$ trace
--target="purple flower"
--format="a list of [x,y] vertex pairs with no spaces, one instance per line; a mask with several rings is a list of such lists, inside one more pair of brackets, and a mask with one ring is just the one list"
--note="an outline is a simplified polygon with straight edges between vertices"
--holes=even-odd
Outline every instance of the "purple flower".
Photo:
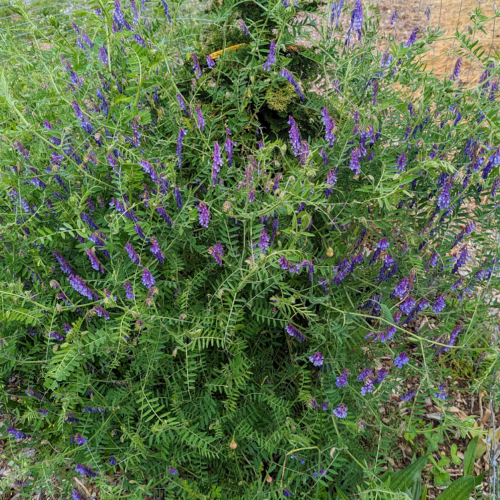
[[328,409],[328,402],[326,401],[324,401],[321,406],[323,411],[327,411]]
[[395,21],[397,20],[398,16],[398,10],[395,10],[392,16],[391,17],[390,23],[392,27],[393,26]]
[[474,230],[476,225],[474,221],[468,221],[464,230],[464,231],[466,235],[470,235]]
[[96,230],[100,229],[98,227],[89,215],[84,212],[82,212],[81,217],[81,219],[89,225],[92,229]]
[[83,114],[77,102],[78,101],[73,100],[72,103],[73,107],[75,111],[76,117],[80,120],[82,128],[88,133],[91,134],[93,131],[93,127],[88,121]]
[[214,68],[216,64],[215,63],[215,62],[210,55],[209,53],[206,58],[206,61],[209,68]]
[[459,253],[459,256],[452,270],[452,273],[455,274],[470,258],[467,247],[465,244],[461,249]]
[[93,297],[93,293],[83,281],[81,277],[77,276],[78,275],[71,274],[68,278],[70,284],[77,292],[86,297],[91,301]]
[[412,312],[416,305],[416,301],[411,295],[400,305],[400,309],[402,313],[408,315]]
[[409,290],[409,285],[410,281],[408,277],[406,277],[395,287],[392,296],[397,297],[401,299],[404,297]]
[[99,58],[104,65],[107,66],[108,64],[109,63],[107,50],[105,46],[101,46],[99,50]]
[[296,92],[304,102],[305,98],[305,97],[300,88],[297,82],[291,73],[285,68],[283,68],[280,73],[280,76],[285,78],[289,81],[290,85],[291,83],[295,89]]
[[168,467],[168,472],[173,476],[175,476],[178,472],[179,471],[171,466]]
[[214,146],[213,160],[212,169],[212,173],[213,185],[215,185],[216,184],[218,175],[223,164],[219,143],[215,141]]
[[177,95],[177,99],[181,110],[187,115],[185,116],[189,116],[189,114],[187,110],[186,104],[181,94],[178,93]]
[[287,498],[291,497],[291,493],[288,488],[285,488],[283,491],[283,496],[285,496]]
[[25,439],[27,438],[27,435],[11,426],[7,427],[7,433],[8,433],[13,436],[16,440]]
[[115,466],[117,465],[117,461],[116,459],[112,454],[109,459],[109,463],[111,466]]
[[383,251],[387,250],[389,248],[390,244],[386,238],[384,236],[377,244],[377,248]]
[[406,155],[407,154],[403,153],[398,157],[397,162],[397,167],[400,172],[405,172],[406,168],[407,160]]
[[322,120],[325,127],[325,138],[329,143],[329,147],[332,148],[335,140],[334,131],[336,125],[332,117],[328,113],[327,107],[323,107],[321,111]]
[[134,227],[135,232],[142,238],[145,239],[145,236],[142,227],[138,224],[137,223]]
[[500,176],[498,177],[496,177],[493,183],[491,194],[491,198],[495,198],[496,195],[499,187],[500,185]]
[[441,294],[436,301],[433,307],[432,306],[432,311],[438,314],[444,309],[446,305],[445,300],[445,294]]
[[441,348],[437,353],[438,355],[449,351],[450,347],[454,346],[455,343],[457,338],[461,331],[461,326],[457,325],[452,332],[449,339],[448,346]]
[[145,287],[150,288],[155,285],[156,282],[153,276],[150,271],[146,268],[145,267],[143,273],[142,278],[142,282]]
[[264,71],[270,71],[272,66],[276,63],[276,44],[275,40],[271,40],[268,58],[266,62],[263,66]]
[[86,444],[88,441],[89,440],[83,437],[78,433],[74,436],[70,436],[70,443],[74,443],[78,445],[78,446],[82,446]]
[[397,356],[394,360],[394,365],[400,369],[402,369],[404,365],[408,364],[409,360],[408,356],[407,356],[406,352],[402,352],[401,354]]
[[[164,12],[167,19],[170,24],[172,24],[172,20],[170,15],[169,15],[167,2],[165,0],[161,0],[162,3],[164,8]],[[144,4],[144,1],[143,2]]]
[[361,0],[356,0],[355,4],[354,9],[351,16],[351,23],[348,32],[348,37],[346,41],[346,45],[350,45],[351,30],[358,35],[358,40],[362,39],[361,38],[361,34],[363,19],[363,8]]
[[435,393],[434,391],[434,396],[439,399],[444,401],[447,397],[447,395],[444,384],[440,384],[439,387]]
[[333,413],[339,418],[346,418],[347,416],[348,409],[346,405],[343,403],[341,403],[337,408],[333,410]]
[[86,497],[77,490],[75,489],[73,489],[72,492],[72,496],[73,500],[87,500],[87,497]]
[[359,175],[361,172],[361,167],[359,162],[360,154],[360,149],[358,148],[354,148],[351,153],[351,158],[349,168],[353,171],[355,175]]
[[416,390],[412,390],[402,396],[401,399],[403,402],[407,402],[411,399],[416,395]]
[[320,352],[316,351],[313,355],[309,357],[309,359],[314,366],[320,367],[323,365],[324,357]]
[[324,477],[327,473],[328,472],[324,469],[322,467],[319,471],[319,473],[315,471],[313,473],[313,477],[315,478]]
[[128,281],[124,283],[124,287],[126,292],[126,298],[132,300],[134,300],[135,297],[133,293],[132,286],[129,281],[128,283]]
[[198,80],[201,76],[201,70],[199,62],[197,57],[195,53],[192,53],[193,65],[193,67],[192,65],[195,75],[195,76]]
[[421,300],[417,306],[416,311],[419,312],[425,309],[430,305],[426,299],[425,298],[421,299]]
[[379,370],[376,378],[374,381],[375,384],[379,384],[380,383],[385,379],[388,374],[388,370],[385,368],[383,368]]
[[297,125],[295,121],[292,116],[289,116],[288,124],[290,125],[289,135],[292,146],[293,151],[295,156],[297,157],[301,155],[303,151],[302,147],[302,143]]
[[328,165],[328,156],[324,148],[321,148],[320,155],[322,157],[323,161],[323,165],[326,166]]
[[63,272],[67,274],[72,274],[73,272],[67,261],[64,258],[58,251],[54,251],[54,255],[59,263]]
[[220,266],[222,266],[222,259],[224,256],[224,250],[221,243],[219,242],[214,245],[210,247],[209,246],[208,252],[211,256],[212,255],[215,260],[219,265]]
[[299,455],[293,455],[292,454],[291,459],[295,459],[299,460],[300,463],[303,464],[306,462],[302,459],[301,459]]
[[372,369],[368,367],[367,367],[363,369],[363,370],[357,378],[358,381],[365,381],[366,378],[371,375],[372,371]]
[[138,34],[134,34],[133,37],[137,44],[138,43],[141,47],[145,48],[147,47],[146,43],[142,37]]
[[85,252],[88,256],[90,260],[91,264],[91,266],[94,270],[101,271],[101,273],[104,273],[104,268],[95,254],[91,249],[84,249]]
[[296,327],[291,324],[288,324],[285,328],[286,332],[291,336],[297,338],[300,342],[304,342],[305,338],[302,334]]
[[158,244],[157,238],[153,236],[152,236],[150,240],[150,241],[152,245],[150,249],[151,253],[157,258],[160,263],[161,264],[164,260],[164,256]]
[[361,389],[361,395],[365,395],[368,393],[372,393],[373,391],[373,381],[371,376],[369,376],[365,379],[364,384],[364,385]]
[[183,205],[183,200],[181,194],[181,193],[178,187],[174,187],[173,190],[175,201],[176,199],[177,207],[178,209],[182,209]]
[[325,196],[327,200],[333,193],[333,188],[336,184],[337,180],[337,176],[338,170],[336,169],[332,169],[328,172],[325,184],[332,187],[327,187],[325,190]]
[[140,262],[139,256],[138,255],[132,246],[130,242],[129,242],[125,245],[125,249],[127,252],[131,261],[135,263],[135,264],[139,264]]
[[208,228],[210,220],[211,215],[209,210],[207,206],[204,202],[199,202],[197,208],[199,212],[199,221],[200,225],[206,228]]
[[415,43],[417,34],[419,30],[418,31],[418,27],[414,29],[410,36],[408,40],[404,45],[405,49],[406,48],[410,47]]
[[[103,307],[96,305],[93,309],[98,316],[98,317],[102,317],[106,320],[108,320],[110,316],[109,315],[109,314]],[[116,296],[115,299],[116,301]]]
[[270,239],[266,231],[265,227],[261,229],[259,241],[257,246],[261,249],[262,252],[264,252],[269,248],[270,244],[269,245]]
[[196,109],[197,119],[197,125],[203,132],[205,129],[206,122],[205,120],[202,113],[201,106],[198,105]]
[[240,20],[240,28],[244,33],[244,34],[248,36],[249,34],[249,33],[248,29],[243,21],[244,20]]
[[160,214],[160,215],[167,223],[170,228],[172,225],[172,221],[170,217],[163,207],[157,207],[156,210],[156,212]]
[[147,160],[143,159],[138,162],[138,163],[145,172],[149,174],[153,182],[158,182],[158,177],[153,167]]
[[319,409],[318,408],[317,403],[315,399],[316,398],[311,398],[309,401],[310,406],[315,410]]
[[336,380],[336,384],[338,388],[346,387],[348,384],[348,370],[346,369],[344,369],[342,373]]
[[281,258],[280,256],[279,263],[280,265],[282,270],[288,270],[290,266],[290,264],[286,258],[284,257],[286,256],[282,256]]
[[[97,475],[98,474],[88,467],[81,464],[77,464],[74,471],[79,473],[83,476],[92,477],[96,477]],[[117,1],[119,0],[114,0]]]
[[425,268],[425,271],[427,271],[429,267],[435,268],[438,262],[439,255],[435,250],[431,256],[431,257]]
[[255,199],[256,193],[255,188],[251,188],[248,195],[248,202],[250,203],[254,201],[255,201]]
[[459,57],[456,62],[451,79],[453,81],[457,80],[459,76],[462,65],[462,61],[463,61],[461,57]]
[[227,154],[228,160],[228,166],[231,167],[233,163],[233,147],[237,144],[231,140],[228,136],[225,142],[225,149]]

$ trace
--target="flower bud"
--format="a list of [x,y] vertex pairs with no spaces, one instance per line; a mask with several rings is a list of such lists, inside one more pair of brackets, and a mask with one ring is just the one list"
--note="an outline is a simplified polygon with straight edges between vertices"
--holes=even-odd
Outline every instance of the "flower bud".
[[332,247],[328,247],[327,250],[326,255],[327,253],[327,257],[333,257],[334,253],[333,249]]
[[235,450],[237,447],[238,446],[234,439],[234,437],[230,444],[230,449]]

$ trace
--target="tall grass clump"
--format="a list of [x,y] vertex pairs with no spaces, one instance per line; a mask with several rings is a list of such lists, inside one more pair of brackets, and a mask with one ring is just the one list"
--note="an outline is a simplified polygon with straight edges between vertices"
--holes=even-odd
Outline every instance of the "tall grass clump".
[[[315,15],[323,4],[282,0],[216,2],[205,12],[208,22],[194,27],[183,18],[182,6],[159,1],[93,0],[91,10],[75,14],[73,27],[51,17],[41,32],[32,24],[29,49],[11,42],[0,82],[0,256],[2,412],[7,420],[3,431],[18,466],[15,479],[23,490],[83,499],[94,486],[102,499],[143,498],[155,494],[171,499],[353,498],[365,480],[373,488],[387,489],[378,477],[400,454],[398,443],[406,438],[422,468],[438,442],[457,430],[464,435],[474,427],[472,418],[461,422],[445,409],[464,370],[479,391],[496,368],[496,356],[490,345],[491,309],[497,306],[499,169],[498,67],[476,49],[472,33],[457,40],[458,60],[452,74],[440,82],[421,62],[440,33],[416,31],[402,43],[380,30],[378,17],[360,1],[326,5],[327,15]],[[462,82],[462,61],[472,57],[485,67],[479,85],[470,88]],[[427,400],[442,408],[443,420],[434,428],[422,417]],[[23,447],[36,450],[33,459],[22,453]]]

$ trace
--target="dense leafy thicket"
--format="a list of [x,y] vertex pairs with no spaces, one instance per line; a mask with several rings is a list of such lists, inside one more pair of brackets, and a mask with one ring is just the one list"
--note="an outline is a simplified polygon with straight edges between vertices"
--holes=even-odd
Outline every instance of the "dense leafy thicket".
[[[333,4],[331,19],[307,17],[318,5],[283,1],[215,2],[198,37],[187,36],[176,8],[163,2],[96,1],[92,12],[80,14],[72,32],[57,23],[33,37],[50,41],[49,50],[27,50],[0,79],[1,140],[1,347],[2,405],[11,425],[3,429],[14,449],[35,448],[35,460],[19,459],[18,479],[26,491],[62,491],[63,498],[83,498],[86,492],[58,475],[85,477],[100,488],[101,499],[139,498],[158,490],[167,498],[350,498],[364,478],[374,484],[403,435],[424,453],[436,451],[439,438],[456,428],[465,433],[473,425],[448,416],[435,431],[422,417],[426,397],[445,408],[456,377],[466,371],[479,388],[496,366],[489,347],[488,308],[495,307],[498,276],[496,228],[500,161],[496,66],[477,54],[470,34],[457,41],[461,56],[450,76],[439,82],[420,61],[438,34],[414,32],[407,42],[383,32],[360,0],[346,6],[348,25],[338,24],[341,6]],[[473,56],[486,68],[478,86],[467,90],[461,81],[461,61]],[[109,477],[118,472],[118,486]]]

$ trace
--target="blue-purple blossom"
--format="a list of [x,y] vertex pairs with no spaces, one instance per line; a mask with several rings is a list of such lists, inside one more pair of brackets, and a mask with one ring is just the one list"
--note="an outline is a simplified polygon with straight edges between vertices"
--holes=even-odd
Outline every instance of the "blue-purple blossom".
[[398,17],[399,13],[398,10],[395,10],[391,17],[390,24],[392,26],[393,26]]
[[172,221],[170,217],[163,207],[158,207],[157,206],[156,211],[167,223],[169,227],[172,227]]
[[284,488],[286,489],[283,489],[283,496],[287,497],[285,498],[289,498],[291,497],[291,493],[289,489],[288,488]]
[[356,0],[353,11],[351,17],[351,22],[350,26],[348,30],[348,37],[346,41],[346,45],[350,45],[351,31],[358,35],[358,40],[362,39],[361,38],[361,33],[363,21],[363,6],[361,0]]
[[416,390],[412,390],[402,396],[401,399],[403,402],[407,402],[411,399],[416,395]]
[[212,175],[213,185],[215,185],[216,184],[218,175],[223,164],[219,143],[215,141],[214,146],[214,148],[212,170]]
[[164,256],[158,244],[157,238],[153,236],[152,236],[150,240],[152,246],[151,246],[150,250],[153,255],[157,258],[160,263],[161,264],[164,260]]
[[407,277],[400,281],[400,282],[394,289],[392,296],[397,297],[401,299],[406,295],[409,290],[410,281],[411,280]]
[[261,250],[263,252],[265,252],[269,247],[270,243],[270,239],[266,231],[265,227],[261,229],[259,241],[257,245]]
[[360,381],[365,381],[366,378],[371,375],[372,371],[372,369],[368,367],[365,367],[362,372],[358,375],[357,380]]
[[[74,471],[79,473],[83,476],[92,477],[96,477],[97,475],[98,474],[88,467],[81,464],[77,464]],[[117,1],[119,0],[114,0]]]
[[195,75],[195,76],[198,80],[201,76],[201,70],[199,62],[196,54],[194,53],[192,53],[193,65],[193,67],[192,65]]
[[455,274],[470,258],[467,247],[465,244],[460,250],[458,259],[457,260],[452,270],[452,273]]
[[71,274],[68,278],[70,284],[77,292],[86,297],[90,300],[92,300],[93,296],[92,292],[84,282],[81,277],[77,276],[78,275]]
[[87,500],[87,497],[86,497],[76,489],[73,489],[72,492],[72,499],[75,500]]
[[292,324],[288,324],[285,328],[286,332],[291,336],[297,338],[302,343],[305,339],[304,335],[293,325]]
[[175,476],[178,472],[178,470],[171,466],[168,467],[168,472],[173,476]]
[[437,252],[435,251],[434,251],[425,268],[425,271],[427,271],[429,267],[435,268],[437,265],[439,256]]
[[147,47],[146,43],[142,37],[138,34],[134,34],[133,37],[137,44],[138,43],[141,47],[145,48]]
[[43,396],[38,393],[34,390],[32,386],[31,386],[27,388],[25,392],[28,396],[32,396],[41,401],[45,400],[44,399]]
[[336,382],[335,382],[337,387],[340,388],[346,387],[348,384],[348,370],[346,369],[344,369],[342,373],[339,377],[336,378]]
[[496,177],[493,183],[491,194],[491,197],[494,198],[496,197],[497,192],[500,185],[500,176]]
[[219,265],[220,266],[222,266],[222,259],[224,256],[224,250],[221,243],[219,242],[214,245],[210,247],[209,246],[208,252],[211,256],[212,255],[215,260]]
[[126,246],[125,244],[125,249],[127,252],[131,261],[135,263],[135,264],[139,264],[140,262],[139,256],[138,255],[134,248],[132,246],[130,242],[127,242]]
[[263,69],[267,71],[270,71],[272,66],[276,63],[276,44],[275,40],[271,40],[268,58],[264,65],[263,64]]
[[181,110],[187,115],[185,116],[189,116],[189,115],[186,104],[181,94],[178,93],[177,96],[176,96]]
[[416,305],[416,300],[411,296],[410,296],[400,305],[400,309],[402,313],[408,315],[412,312]]
[[72,274],[73,272],[70,266],[63,256],[57,251],[54,251],[54,255],[59,263],[63,272],[67,274]]
[[142,282],[145,287],[150,288],[155,285],[156,282],[153,276],[150,271],[146,268],[145,267],[143,273],[142,278]]
[[203,227],[208,228],[210,220],[211,215],[209,210],[207,206],[204,202],[200,202],[197,207],[197,208],[199,212],[199,222]]
[[348,410],[347,406],[343,403],[341,403],[337,408],[333,410],[333,413],[339,418],[346,418],[347,416]]
[[13,436],[17,440],[26,439],[27,437],[27,435],[19,430],[11,426],[7,427],[7,433]]
[[127,299],[134,300],[135,297],[133,293],[132,285],[128,281],[124,283],[124,287],[126,292],[126,297]]
[[286,78],[289,82],[294,88],[296,92],[304,102],[305,98],[305,97],[300,88],[297,82],[291,73],[285,68],[283,68],[280,73],[280,76]]
[[162,4],[164,8],[164,12],[167,19],[170,24],[172,24],[172,20],[168,10],[168,5],[166,1],[167,0],[161,0]]
[[299,131],[296,123],[292,116],[289,116],[288,124],[290,125],[289,135],[293,151],[295,156],[297,157],[301,155],[303,151],[302,143]]
[[325,183],[328,187],[325,190],[325,196],[327,200],[333,192],[333,187],[336,185],[338,169],[332,169],[328,172],[327,177]]
[[332,117],[330,116],[326,107],[323,107],[321,111],[322,120],[325,127],[325,138],[329,143],[329,147],[332,148],[335,140],[334,131],[336,125]]
[[183,154],[182,156],[183,141],[185,134],[186,136],[186,131],[181,127],[179,131],[177,142],[177,147],[178,165],[180,169],[182,165]]
[[85,249],[85,253],[87,254],[89,258],[91,263],[91,267],[95,270],[100,272],[103,273],[105,272],[104,268],[92,249]]
[[313,477],[315,478],[324,477],[327,473],[328,472],[324,469],[322,467],[319,471],[319,473],[315,471],[313,473]]
[[80,120],[82,128],[88,133],[90,134],[94,131],[93,127],[88,121],[81,110],[76,100],[72,100],[72,104],[75,111],[76,117]]
[[214,68],[216,64],[214,60],[213,59],[209,53],[206,58],[206,61],[209,68]]
[[198,105],[196,108],[197,120],[197,125],[203,132],[205,129],[206,121],[203,116],[201,106]]
[[359,175],[361,172],[361,167],[359,162],[360,154],[360,149],[358,148],[354,148],[351,153],[351,158],[349,168],[353,171],[355,175]]
[[405,172],[406,168],[407,160],[406,155],[404,152],[398,157],[397,162],[397,167],[400,172]]
[[405,49],[406,48],[410,47],[415,43],[417,34],[419,30],[418,31],[418,27],[414,29],[410,36],[408,40],[404,45]]
[[409,360],[408,356],[407,356],[406,352],[402,352],[401,354],[397,356],[394,360],[394,364],[397,368],[402,369],[404,365],[408,364]]
[[371,376],[369,376],[365,379],[364,384],[364,385],[361,389],[361,395],[365,395],[368,393],[372,393],[373,391],[373,381]]
[[451,79],[453,81],[458,79],[462,65],[462,57],[459,57],[456,62]]
[[381,368],[378,372],[377,376],[374,381],[375,384],[379,384],[380,383],[385,379],[388,374],[388,370],[385,368]]
[[316,351],[313,355],[309,357],[309,359],[314,366],[320,367],[323,365],[324,357],[320,352]]
[[233,156],[234,152],[233,147],[237,144],[231,140],[229,136],[226,138],[225,145],[225,149],[227,154],[228,166],[231,167],[233,163]]
[[428,301],[424,298],[419,302],[419,303],[416,308],[416,312],[420,312],[425,309],[430,305]]
[[447,182],[443,187],[437,199],[437,205],[440,210],[445,209],[443,208],[448,208],[450,204],[450,196],[451,182]]
[[117,461],[116,459],[112,454],[109,459],[109,463],[111,466],[115,466],[117,465]]
[[432,311],[438,314],[444,309],[446,305],[445,298],[445,294],[441,294],[436,301],[433,307],[432,306]]
[[444,384],[440,384],[438,388],[434,394],[435,397],[441,400],[446,400],[447,396],[446,389]]
[[249,33],[248,29],[243,20],[240,20],[240,28],[243,32],[244,34],[248,36],[249,34]]
[[89,439],[85,438],[78,433],[74,436],[70,436],[70,443],[74,443],[78,445],[78,446],[82,446],[86,444],[89,441],[87,440]]
[[92,229],[97,230],[99,229],[95,222],[92,219],[87,213],[83,212],[81,214],[81,219],[89,225]]

